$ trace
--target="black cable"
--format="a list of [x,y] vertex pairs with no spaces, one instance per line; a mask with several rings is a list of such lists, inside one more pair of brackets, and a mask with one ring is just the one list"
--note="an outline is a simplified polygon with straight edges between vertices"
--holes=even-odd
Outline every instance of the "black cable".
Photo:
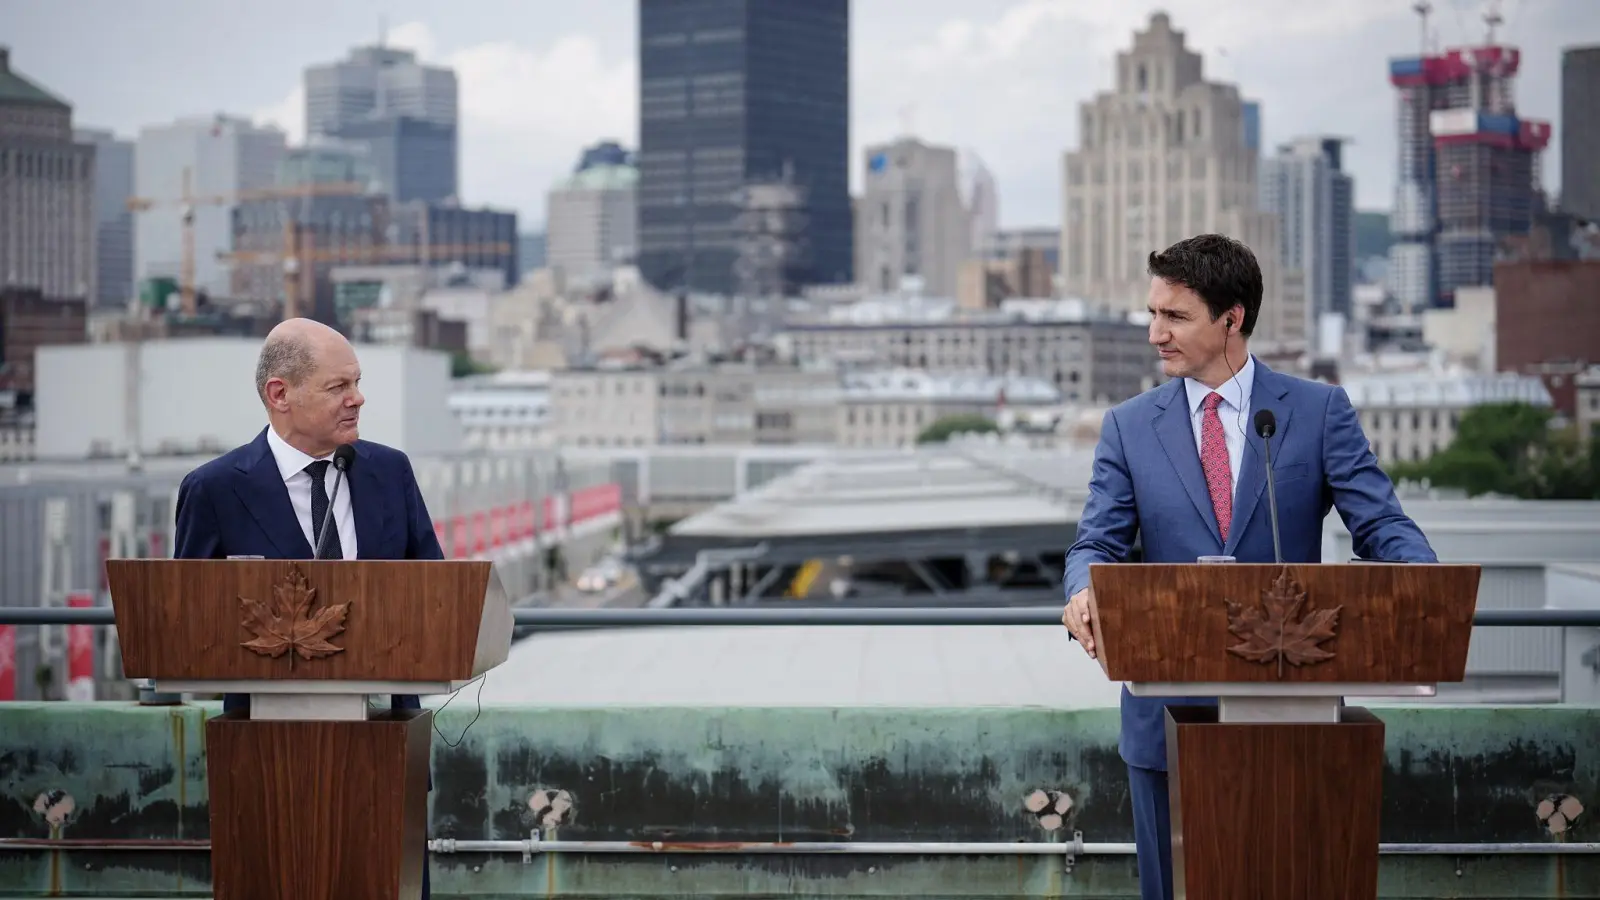
[[481,715],[482,710],[481,699],[482,688],[487,672],[475,679],[478,683],[479,687],[475,698],[476,710],[474,715],[455,742],[451,742],[438,728],[439,715],[456,697],[465,686],[451,693],[450,697],[434,711],[433,724],[434,731],[446,745],[452,748],[459,746],[464,739],[467,732]]

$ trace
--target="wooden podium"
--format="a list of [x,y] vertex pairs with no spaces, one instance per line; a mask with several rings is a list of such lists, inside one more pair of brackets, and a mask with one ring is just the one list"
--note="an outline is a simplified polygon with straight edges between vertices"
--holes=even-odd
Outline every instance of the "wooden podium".
[[106,566],[126,678],[152,678],[161,691],[248,694],[251,708],[214,717],[205,724],[214,897],[221,900],[408,900],[420,895],[425,857],[432,714],[429,710],[397,710],[369,708],[368,695],[449,693],[505,660],[512,635],[511,607],[489,561],[108,560]]
[[1344,706],[1343,697],[1427,697],[1438,683],[1463,680],[1480,573],[1478,566],[1430,564],[1091,564],[1091,622],[1098,658],[1110,679],[1125,682],[1135,697],[1218,697],[1217,706],[1168,706],[1165,715],[1175,897],[1197,900],[1357,900],[1376,897],[1384,750],[1384,723],[1364,708]]

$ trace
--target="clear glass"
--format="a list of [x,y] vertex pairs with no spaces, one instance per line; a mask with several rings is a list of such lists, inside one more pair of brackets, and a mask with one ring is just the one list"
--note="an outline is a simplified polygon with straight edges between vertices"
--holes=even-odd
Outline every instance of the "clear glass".
[[1218,564],[1233,563],[1237,562],[1236,557],[1225,555],[1209,555],[1198,557],[1196,561],[1200,564]]

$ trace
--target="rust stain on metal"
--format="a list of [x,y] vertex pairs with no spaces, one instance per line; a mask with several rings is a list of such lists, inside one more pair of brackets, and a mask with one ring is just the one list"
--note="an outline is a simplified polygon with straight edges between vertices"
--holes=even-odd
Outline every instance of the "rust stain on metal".
[[182,833],[182,818],[184,810],[187,806],[186,749],[186,738],[185,717],[173,710],[169,715],[169,727],[172,733],[178,798],[178,808],[177,808],[179,832]]
[[187,840],[171,839],[72,839],[52,837],[48,838],[0,838],[0,849],[37,849],[59,851],[109,851],[132,850],[165,851],[183,850],[210,851],[211,841],[202,839]]
[[765,848],[778,847],[788,848],[797,846],[795,842],[741,842],[737,841],[719,842],[635,841],[631,841],[630,846],[662,852],[736,852],[757,847]]

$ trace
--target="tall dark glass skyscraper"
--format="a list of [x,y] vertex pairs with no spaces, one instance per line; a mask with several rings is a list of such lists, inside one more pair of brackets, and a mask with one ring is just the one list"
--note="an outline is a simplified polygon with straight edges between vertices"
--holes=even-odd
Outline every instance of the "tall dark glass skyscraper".
[[779,180],[787,173],[803,192],[803,258],[792,280],[801,283],[842,283],[853,279],[852,215],[848,190],[849,68],[849,0],[640,0],[640,134],[638,200],[639,268],[657,289],[732,294],[736,285],[735,266],[740,250],[740,191],[748,185]]

